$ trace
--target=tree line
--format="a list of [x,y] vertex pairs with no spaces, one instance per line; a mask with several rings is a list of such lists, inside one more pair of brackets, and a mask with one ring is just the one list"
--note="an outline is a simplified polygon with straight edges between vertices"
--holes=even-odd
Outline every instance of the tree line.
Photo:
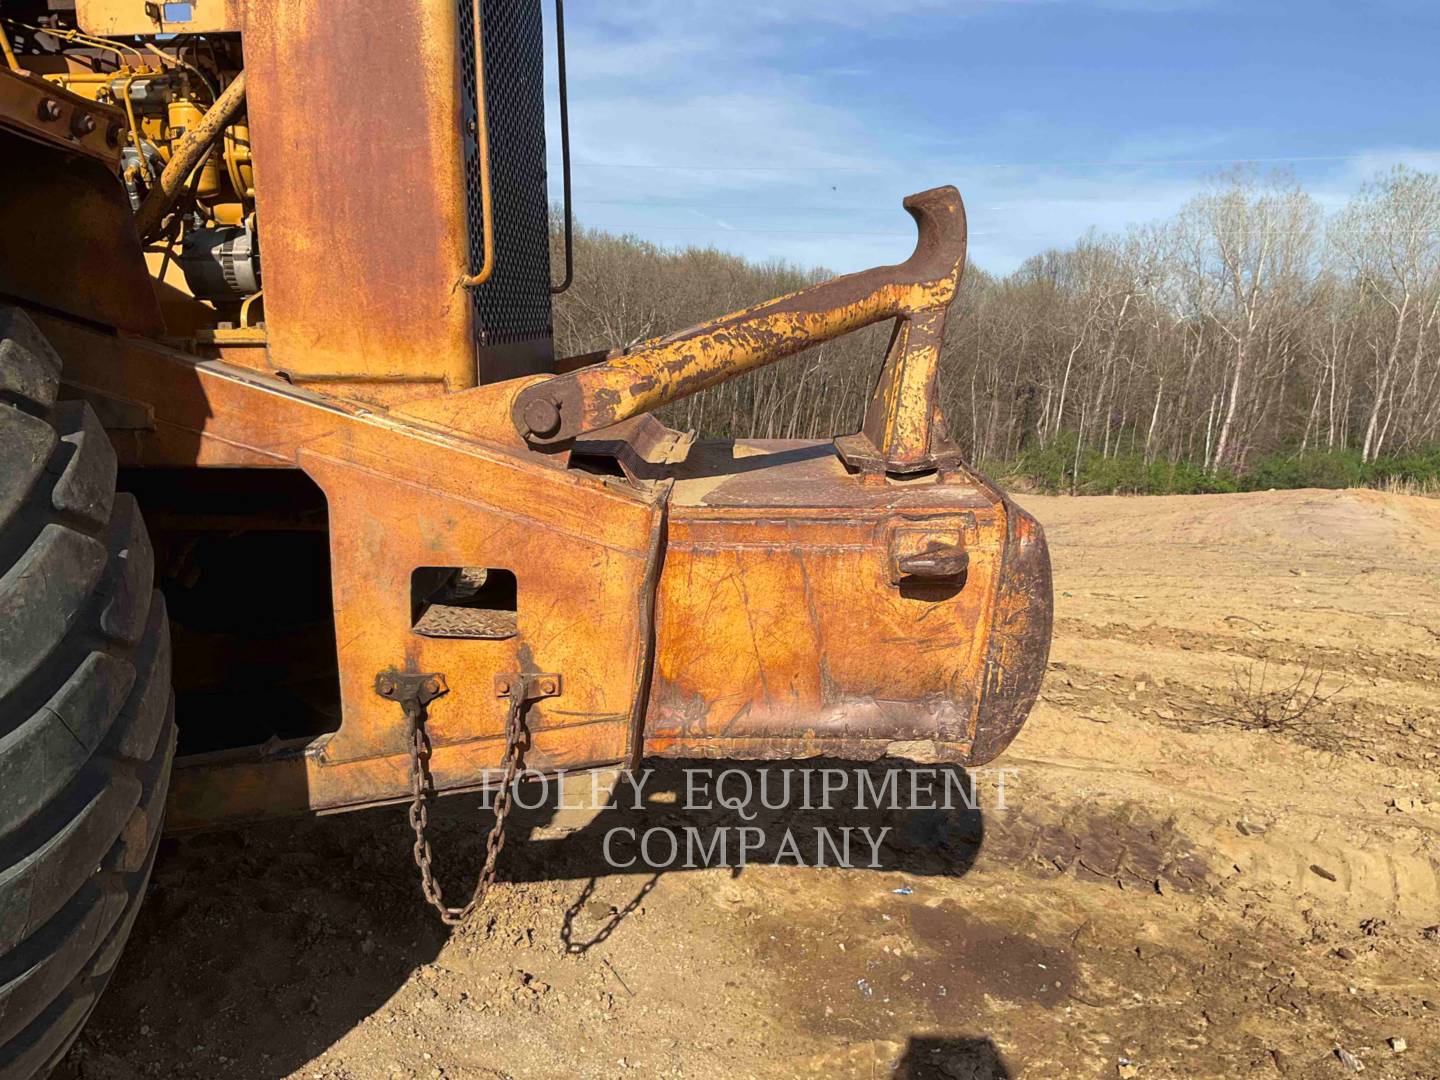
[[[951,435],[971,459],[1000,472],[1027,472],[1045,487],[1073,490],[1219,490],[1237,486],[1365,483],[1397,478],[1423,484],[1440,477],[1440,176],[1399,167],[1367,183],[1348,203],[1328,213],[1289,176],[1236,172],[1216,178],[1171,218],[1111,235],[1089,233],[1069,248],[1045,251],[1002,278],[970,266],[950,317],[940,376],[942,404]],[[576,280],[555,306],[556,347],[565,355],[642,340],[821,281],[827,272],[780,264],[756,264],[710,249],[667,250],[637,239],[581,228],[576,234]],[[666,422],[716,437],[813,438],[856,430],[883,358],[888,325],[826,344],[668,407]]]

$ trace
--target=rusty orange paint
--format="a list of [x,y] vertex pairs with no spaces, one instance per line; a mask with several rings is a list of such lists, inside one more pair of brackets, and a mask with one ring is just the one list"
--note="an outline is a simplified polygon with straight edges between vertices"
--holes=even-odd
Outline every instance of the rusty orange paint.
[[37,141],[102,161],[113,171],[118,171],[126,118],[122,110],[91,100],[55,83],[24,71],[13,71],[0,66],[0,128],[11,130]]
[[[651,478],[622,480],[566,469],[564,457],[530,450],[504,424],[506,405],[529,379],[434,398],[388,411],[312,393],[230,365],[45,319],[73,390],[146,402],[154,421],[111,432],[122,461],[131,464],[299,467],[316,481],[328,497],[343,719],[339,731],[312,743],[232,752],[178,765],[172,796],[175,827],[396,801],[408,795],[407,728],[399,708],[374,693],[375,676],[384,670],[441,671],[451,691],[431,704],[432,770],[438,790],[474,788],[501,760],[504,710],[493,689],[495,676],[520,670],[561,672],[564,692],[531,706],[529,767],[552,771],[634,761],[642,754],[748,758],[888,755],[976,764],[991,759],[1014,736],[1038,692],[1051,630],[1049,564],[1040,527],[983,478],[962,468],[908,479],[850,473],[829,443],[674,443],[674,454],[634,447]],[[425,565],[499,565],[515,571],[520,599],[517,638],[481,641],[427,638],[413,633],[408,574]],[[894,569],[905,557],[937,547],[965,552],[963,579],[908,581]],[[617,430],[611,441],[655,440],[654,423]]]
[[475,338],[470,295],[459,284],[469,259],[463,151],[461,83],[457,62],[458,10],[454,0],[405,0],[378,6],[369,0],[335,0],[320,18],[311,0],[281,0],[244,7],[244,39],[258,216],[262,223],[269,366],[295,383],[335,382],[330,392],[361,399],[368,383],[430,383],[430,393],[466,388],[476,382]]
[[[1012,738],[1034,698],[1045,663],[1050,631],[1048,563],[1039,526],[979,475],[859,485],[827,446],[806,442],[752,442],[707,447],[678,469],[657,608],[657,651],[645,732],[645,752],[663,756],[791,758],[824,755],[866,759],[889,755],[976,764],[989,760]],[[968,555],[963,581],[896,581],[895,560],[930,544],[957,545]],[[1017,558],[1043,563],[1046,577],[1017,584],[1013,570]],[[733,454],[734,471],[722,472],[716,455]],[[1003,624],[1001,652],[996,656],[996,622]]]
[[[664,512],[659,493],[560,468],[526,451],[522,457],[360,405],[335,401],[217,361],[202,361],[157,344],[100,334],[59,320],[44,319],[44,329],[64,357],[69,391],[145,402],[154,412],[153,425],[111,432],[123,464],[304,468],[328,498],[343,723],[337,732],[313,744],[275,752],[246,751],[178,769],[174,793],[180,825],[388,801],[408,791],[408,733],[400,709],[373,691],[380,671],[443,671],[452,690],[432,704],[428,729],[435,748],[432,770],[439,789],[473,786],[487,762],[499,763],[505,708],[492,691],[496,674],[519,671],[563,671],[564,692],[531,706],[527,720],[535,740],[527,764],[543,770],[621,762],[638,753],[645,673],[651,649],[650,604]],[[497,566],[512,570],[518,582],[518,637],[505,640],[436,639],[414,633],[409,575],[420,566]]]
[[125,113],[92,101],[34,75],[0,69],[0,235],[5,239],[0,264],[0,294],[84,319],[141,333],[156,333],[164,328],[124,189],[116,173],[125,131]]

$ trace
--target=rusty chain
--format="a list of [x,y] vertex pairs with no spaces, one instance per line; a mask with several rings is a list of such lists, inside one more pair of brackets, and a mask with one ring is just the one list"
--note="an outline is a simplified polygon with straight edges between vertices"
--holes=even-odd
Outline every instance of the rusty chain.
[[425,731],[425,708],[418,700],[407,701],[403,708],[411,726],[411,771],[412,799],[409,811],[409,820],[415,835],[414,860],[420,872],[422,889],[426,899],[437,911],[445,925],[455,926],[463,923],[483,902],[494,882],[497,861],[505,843],[505,822],[512,803],[512,787],[519,763],[521,747],[525,732],[523,717],[525,698],[523,688],[518,687],[508,696],[509,702],[505,729],[506,747],[503,762],[503,781],[494,805],[495,821],[487,837],[485,862],[471,899],[462,907],[450,907],[445,904],[441,888],[432,871],[432,849],[426,834],[429,821],[425,787],[430,778],[427,764],[430,753],[429,739]]

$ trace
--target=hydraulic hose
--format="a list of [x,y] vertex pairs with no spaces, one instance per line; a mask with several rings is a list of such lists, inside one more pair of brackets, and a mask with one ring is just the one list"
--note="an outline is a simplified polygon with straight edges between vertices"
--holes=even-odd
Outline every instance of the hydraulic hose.
[[217,98],[214,103],[177,143],[170,159],[158,180],[137,211],[136,224],[142,239],[148,241],[157,236],[164,219],[184,191],[187,179],[211,150],[223,131],[237,118],[245,104],[245,73],[243,69]]

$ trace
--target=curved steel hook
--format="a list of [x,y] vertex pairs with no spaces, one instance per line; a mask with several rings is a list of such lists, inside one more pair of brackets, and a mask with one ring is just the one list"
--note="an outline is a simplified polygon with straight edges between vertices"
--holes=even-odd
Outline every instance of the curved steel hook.
[[887,318],[905,319],[927,312],[943,314],[957,292],[965,260],[967,234],[963,202],[954,186],[944,186],[906,197],[903,204],[918,226],[917,244],[911,256],[902,263],[846,275],[639,345],[632,351],[528,386],[516,395],[511,416],[521,436],[536,447],[566,444],[577,436],[647,412],[728,379]]

